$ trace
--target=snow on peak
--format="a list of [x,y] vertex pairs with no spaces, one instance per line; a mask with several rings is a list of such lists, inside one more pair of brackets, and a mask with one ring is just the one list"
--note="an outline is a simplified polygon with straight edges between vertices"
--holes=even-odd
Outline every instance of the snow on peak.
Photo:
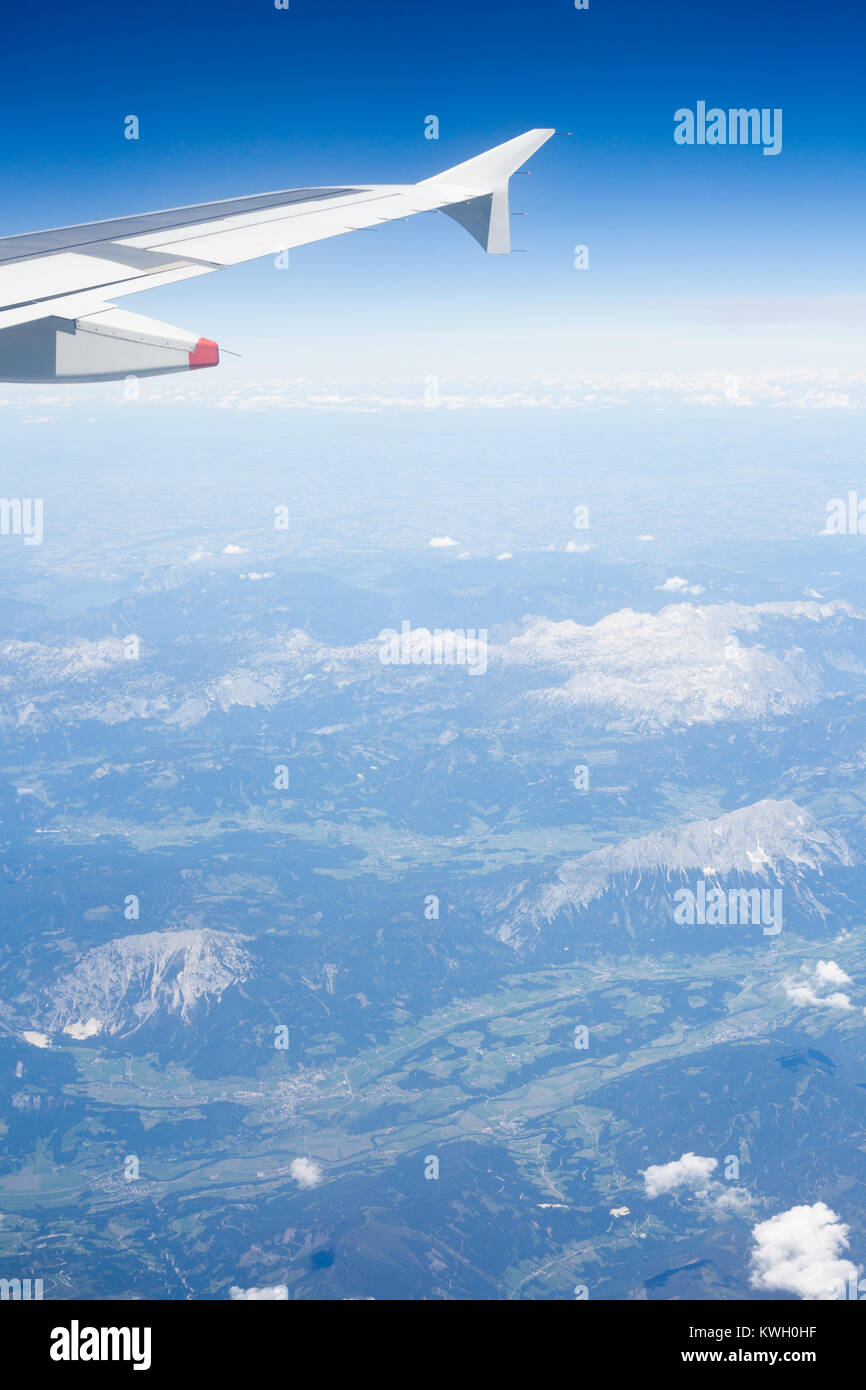
[[74,968],[52,991],[49,1030],[59,1028],[80,1040],[104,1030],[110,1033],[130,1033],[159,1011],[180,1016],[186,1022],[197,1002],[218,999],[226,989],[251,975],[251,958],[238,942],[247,939],[208,929],[151,932],[113,940],[86,953]]
[[776,619],[818,623],[836,618],[861,619],[862,615],[845,602],[798,601],[744,605],[732,603],[701,606],[685,602],[666,606],[655,614],[624,608],[588,626],[539,618],[501,650],[506,666],[548,668],[566,677],[564,681],[531,693],[529,700],[552,710],[592,706],[611,711],[628,726],[652,730],[698,723],[786,714],[816,702],[822,695],[819,673],[797,646],[778,655],[756,644],[740,644],[738,633],[759,633]]
[[741,874],[762,878],[795,879],[805,871],[820,872],[829,864],[851,866],[855,859],[841,835],[823,829],[796,802],[767,799],[725,814],[715,820],[703,819],[628,840],[593,851],[561,865],[554,880],[518,908],[515,921],[550,922],[565,908],[582,910],[622,880],[633,881],[650,874],[670,876],[693,874],[721,879]]

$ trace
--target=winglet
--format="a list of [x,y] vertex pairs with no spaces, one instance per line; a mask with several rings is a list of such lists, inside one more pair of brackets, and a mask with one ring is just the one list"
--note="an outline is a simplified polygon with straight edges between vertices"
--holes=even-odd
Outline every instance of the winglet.
[[510,218],[508,198],[508,183],[511,175],[518,169],[555,133],[553,129],[534,129],[427,180],[420,185],[449,198],[441,210],[465,227],[488,254],[504,254],[510,251]]

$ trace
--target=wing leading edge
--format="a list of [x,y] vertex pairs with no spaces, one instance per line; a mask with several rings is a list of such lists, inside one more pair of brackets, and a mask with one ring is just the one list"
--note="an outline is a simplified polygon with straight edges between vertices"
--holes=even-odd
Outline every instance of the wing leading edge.
[[[104,379],[135,373],[158,373],[212,364],[214,352],[199,352],[195,336],[116,309],[113,300],[264,256],[422,212],[441,210],[465,227],[489,254],[509,252],[508,179],[555,132],[535,129],[416,185],[377,185],[287,190],[0,239],[0,380]],[[149,337],[162,356],[148,357]],[[75,345],[79,332],[89,334],[88,341]],[[183,357],[165,358],[166,349]]]

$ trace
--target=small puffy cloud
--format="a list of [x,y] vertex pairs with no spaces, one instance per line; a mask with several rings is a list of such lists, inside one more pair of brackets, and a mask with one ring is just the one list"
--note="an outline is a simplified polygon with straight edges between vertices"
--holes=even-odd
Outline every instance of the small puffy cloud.
[[746,1189],[731,1186],[711,1177],[719,1163],[717,1159],[688,1152],[678,1159],[662,1165],[652,1165],[643,1172],[645,1193],[651,1199],[683,1189],[707,1204],[712,1215],[717,1218],[752,1215],[755,1200]]
[[853,984],[850,976],[836,963],[832,961],[818,960],[815,969],[815,974],[818,982],[823,985],[832,986],[836,985],[841,986]]
[[434,537],[429,540],[429,546],[433,548],[443,548],[454,547],[458,545],[457,541],[447,536]]
[[497,560],[501,561],[505,561],[513,559],[513,554],[507,551],[502,553],[497,556]]
[[690,585],[686,579],[680,576],[671,576],[661,584],[656,586],[656,591],[665,592],[687,593],[691,595],[698,595],[704,592],[704,586],[698,585]]
[[680,1187],[685,1187],[696,1192],[706,1192],[710,1185],[710,1176],[718,1165],[718,1160],[710,1157],[703,1157],[690,1152],[682,1155],[680,1159],[661,1165],[651,1165],[643,1173],[646,1195],[651,1199],[672,1191]]
[[25,1030],[22,1035],[25,1041],[36,1047],[42,1048],[46,1048],[51,1046],[50,1038],[45,1034],[37,1031],[29,1030]]
[[307,1157],[294,1159],[290,1167],[290,1174],[300,1187],[305,1189],[315,1187],[321,1181],[322,1175],[319,1165]]
[[820,960],[813,965],[807,964],[802,967],[799,976],[786,978],[782,984],[788,1000],[800,1007],[813,1007],[828,1008],[841,1011],[850,1011],[853,1007],[849,996],[833,986],[849,986],[854,982],[835,962]]
[[680,576],[672,576],[667,579],[660,585],[655,586],[658,591],[671,592],[680,592],[687,591],[688,587],[688,581]]
[[849,1247],[848,1228],[826,1204],[820,1201],[810,1205],[796,1206],[756,1225],[752,1231],[754,1246],[751,1256],[750,1286],[758,1290],[791,1292],[806,1300],[832,1301],[845,1297],[849,1279],[857,1280],[859,1272],[851,1260],[842,1257],[842,1252]]
[[565,547],[566,553],[584,553],[588,551],[592,548],[590,543],[578,543],[574,541],[568,541]]
[[230,1299],[234,1301],[288,1301],[288,1289],[286,1285],[274,1285],[276,1286],[256,1287],[245,1289],[238,1286],[232,1286],[229,1291]]
[[653,535],[648,533],[638,535],[637,540],[640,542],[651,542],[655,539]]
[[710,1197],[712,1209],[717,1216],[731,1215],[736,1216],[751,1216],[755,1206],[755,1198],[746,1190],[740,1187],[726,1186],[719,1182],[710,1183]]
[[245,548],[235,544],[230,543],[223,547],[222,554],[227,555],[238,555],[247,553]]

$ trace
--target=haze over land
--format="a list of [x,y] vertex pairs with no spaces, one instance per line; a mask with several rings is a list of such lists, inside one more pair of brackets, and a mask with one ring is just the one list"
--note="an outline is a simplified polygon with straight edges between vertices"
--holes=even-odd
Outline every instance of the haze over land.
[[[45,1279],[46,1297],[547,1298],[748,1298],[813,1296],[814,1276],[780,1286],[766,1221],[844,1223],[855,1267],[866,1235],[855,1192],[862,1163],[866,981],[863,970],[866,595],[859,535],[825,535],[828,502],[855,486],[859,412],[659,403],[554,412],[488,408],[285,412],[279,404],[224,415],[220,440],[201,432],[209,410],[156,395],[136,403],[102,401],[107,455],[69,462],[58,442],[83,420],[81,401],[3,408],[46,518],[41,546],[9,534],[1,546],[0,718],[4,739],[0,785],[6,927],[0,957],[0,1055],[5,1083],[0,1245],[4,1263]],[[754,918],[700,913],[713,892]],[[407,661],[382,659],[406,624]],[[691,925],[676,913],[683,891],[699,905]],[[178,479],[176,430],[191,441]]]

